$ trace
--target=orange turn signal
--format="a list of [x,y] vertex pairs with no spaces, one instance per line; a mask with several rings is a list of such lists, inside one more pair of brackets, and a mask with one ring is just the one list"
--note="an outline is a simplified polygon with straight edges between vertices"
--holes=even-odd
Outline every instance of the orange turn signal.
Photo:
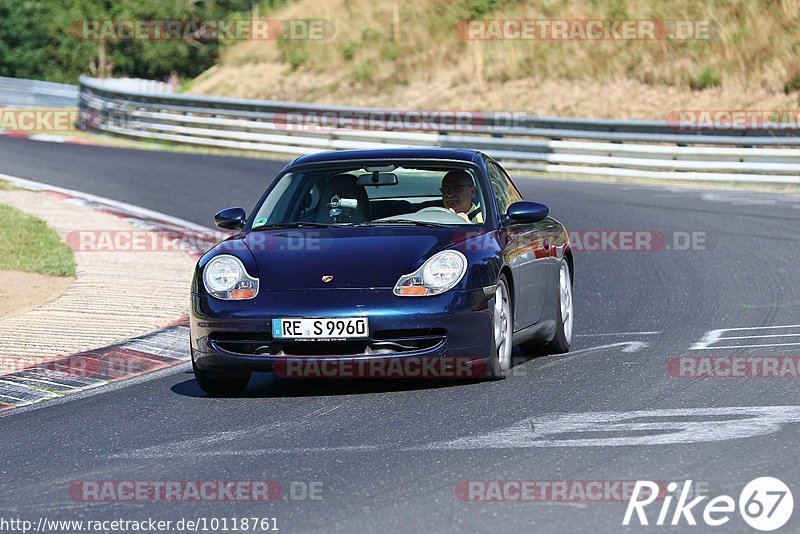
[[249,299],[255,297],[255,291],[252,289],[242,289],[236,290],[231,291],[231,299]]
[[427,293],[425,287],[421,286],[402,286],[399,290],[400,295],[415,296],[423,296]]

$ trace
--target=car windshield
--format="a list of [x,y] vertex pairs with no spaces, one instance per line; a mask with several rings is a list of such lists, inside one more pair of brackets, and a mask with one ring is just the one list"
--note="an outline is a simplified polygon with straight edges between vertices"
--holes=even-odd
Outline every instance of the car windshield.
[[281,176],[259,207],[253,221],[252,229],[288,226],[416,225],[437,226],[482,225],[486,219],[484,193],[477,178],[477,169],[469,165],[451,163],[405,162],[349,162],[345,164],[308,166]]

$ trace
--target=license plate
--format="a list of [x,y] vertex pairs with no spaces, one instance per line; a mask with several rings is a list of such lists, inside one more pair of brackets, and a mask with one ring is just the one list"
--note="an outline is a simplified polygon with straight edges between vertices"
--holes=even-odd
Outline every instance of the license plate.
[[355,318],[280,318],[272,320],[272,338],[277,339],[321,340],[328,339],[339,339],[368,338],[368,322],[366,317],[357,317]]

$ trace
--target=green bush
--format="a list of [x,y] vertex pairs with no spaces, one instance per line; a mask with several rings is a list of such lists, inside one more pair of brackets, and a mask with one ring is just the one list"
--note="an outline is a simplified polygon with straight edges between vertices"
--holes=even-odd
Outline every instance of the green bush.
[[689,84],[691,89],[698,91],[713,87],[721,86],[721,79],[714,71],[707,67],[699,74],[691,78]]
[[344,45],[342,51],[343,56],[346,61],[351,61],[354,57],[360,47],[360,43],[358,41],[348,40]]
[[357,64],[354,68],[351,75],[352,80],[356,82],[367,82],[372,81],[375,73],[375,66],[372,62],[368,61],[364,61]]
[[381,59],[388,61],[392,61],[396,60],[399,56],[400,52],[399,48],[396,43],[390,42],[384,45],[381,50]]
[[278,46],[282,61],[290,64],[292,70],[296,70],[306,63],[310,57],[310,52],[306,47],[304,41],[297,40],[281,37],[278,41]]
[[609,8],[608,17],[613,20],[622,19],[628,18],[626,0],[613,0]]
[[800,90],[800,74],[793,75],[784,85],[784,91],[787,95],[793,92]]
[[522,0],[464,0],[464,4],[467,10],[469,19],[475,19],[480,18],[497,10],[511,3],[518,3]]

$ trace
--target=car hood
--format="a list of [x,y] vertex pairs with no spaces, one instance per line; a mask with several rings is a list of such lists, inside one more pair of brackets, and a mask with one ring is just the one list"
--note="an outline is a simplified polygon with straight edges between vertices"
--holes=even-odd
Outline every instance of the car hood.
[[[466,230],[457,228],[397,227],[344,227],[346,228],[270,230],[251,232],[240,238],[251,252],[257,265],[261,291],[278,290],[301,290],[355,288],[393,288],[400,276],[416,269],[431,255],[477,234],[479,230]],[[322,277],[333,277],[325,283]]]

